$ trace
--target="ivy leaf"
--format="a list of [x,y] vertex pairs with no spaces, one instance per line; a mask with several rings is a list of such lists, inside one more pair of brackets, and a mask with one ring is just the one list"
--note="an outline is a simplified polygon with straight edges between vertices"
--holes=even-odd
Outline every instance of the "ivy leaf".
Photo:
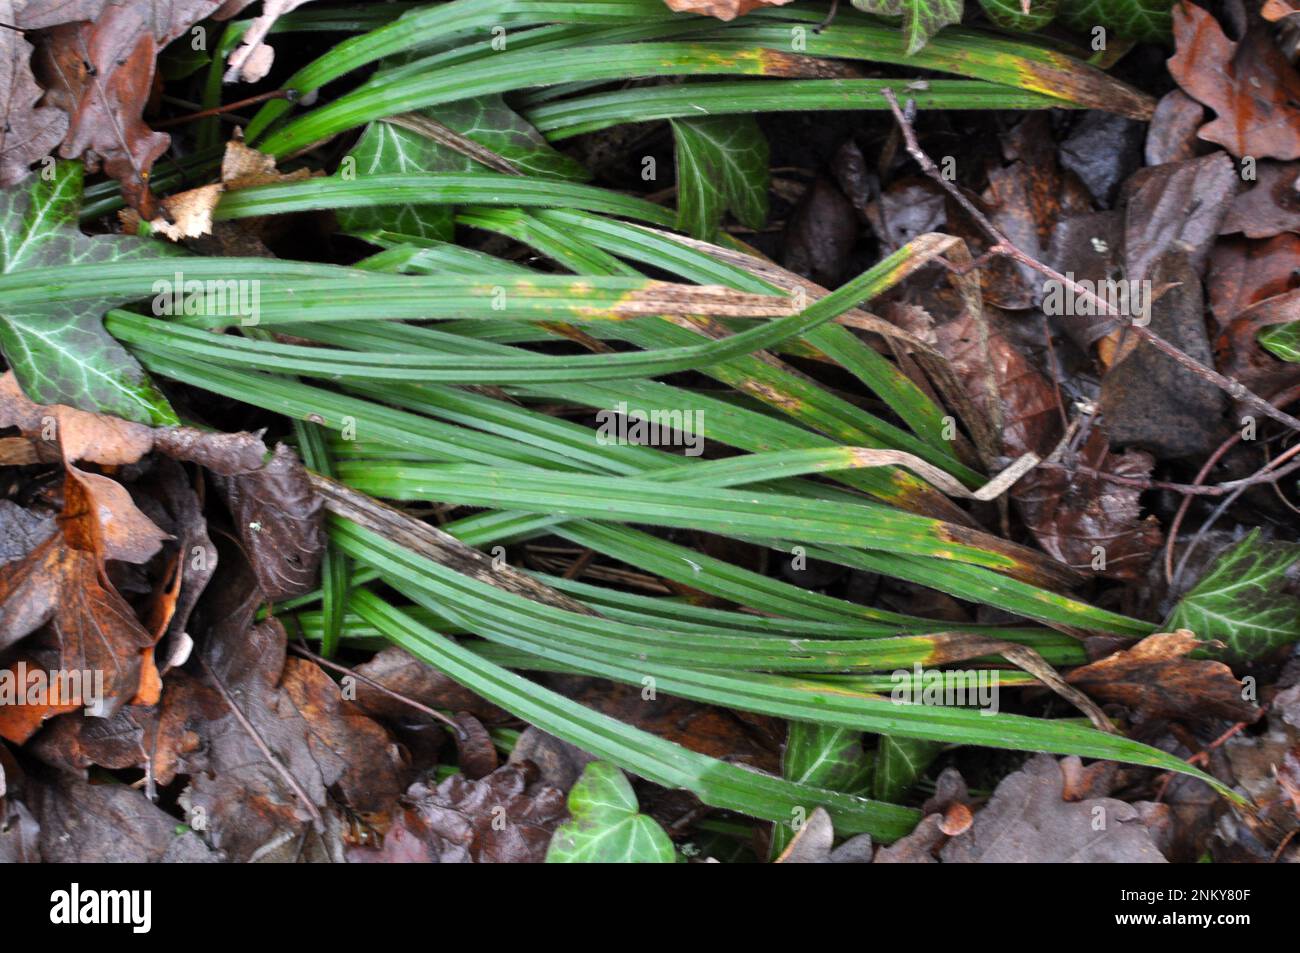
[[1144,42],[1168,41],[1172,33],[1172,11],[1174,0],[1078,0],[1061,5],[1060,20],[1071,28],[1080,32],[1089,33],[1097,26],[1102,26],[1123,38]]
[[874,799],[897,803],[908,792],[943,749],[942,743],[918,739],[882,735],[878,744],[873,789]]
[[[108,309],[126,303],[123,299],[95,295],[91,287],[85,299],[54,304],[13,307],[0,302],[0,347],[27,397],[40,404],[66,404],[85,410],[110,414],[136,422],[164,425],[180,423],[173,410],[135,360],[103,328],[101,317]],[[86,236],[77,226],[82,184],[82,167],[78,161],[53,165],[51,176],[35,175],[30,185],[20,185],[0,192],[0,272],[7,274],[27,269],[171,256],[177,252],[154,241],[123,235]]]
[[766,139],[753,116],[721,116],[671,121],[675,134],[678,214],[677,228],[703,240],[713,240],[725,212],[730,210],[738,221],[750,228],[762,228],[768,215],[769,149]]
[[[830,790],[848,793],[862,792],[869,786],[872,768],[871,755],[862,748],[862,731],[831,725],[791,721],[782,762],[783,776],[788,780]],[[774,824],[771,857],[779,857],[796,833],[790,821]]]
[[[357,176],[397,173],[469,172],[489,167],[416,128],[423,121],[431,130],[441,127],[493,153],[519,173],[584,182],[591,176],[581,164],[552,148],[535,128],[511,109],[500,95],[485,95],[412,113],[409,127],[392,120],[371,122],[350,154]],[[452,238],[454,209],[445,205],[405,205],[359,209],[339,210],[337,214],[345,230],[356,232],[383,230],[430,239],[448,241]]]
[[1056,15],[1059,0],[1032,0],[1028,14],[1024,11],[1021,0],[980,0],[980,4],[990,21],[1001,28],[1026,32],[1036,31],[1050,23]]
[[638,812],[638,802],[630,783],[619,769],[611,763],[598,761],[588,764],[569,794],[568,805],[571,818],[556,830],[547,852],[546,863],[675,863],[675,850],[669,837],[653,819]]
[[865,12],[882,16],[901,17],[908,55],[913,55],[922,49],[933,35],[945,26],[960,22],[964,8],[964,0],[851,0],[854,7]]
[[1300,363],[1300,322],[1293,322],[1275,327],[1261,333],[1258,338],[1260,344],[1280,359],[1295,363]]
[[1300,544],[1259,541],[1259,530],[1255,530],[1240,543],[1221,555],[1191,591],[1178,603],[1163,630],[1191,629],[1201,640],[1221,640],[1228,647],[1219,654],[1231,661],[1248,661],[1300,639],[1300,600],[1282,591],[1286,571],[1300,559]]

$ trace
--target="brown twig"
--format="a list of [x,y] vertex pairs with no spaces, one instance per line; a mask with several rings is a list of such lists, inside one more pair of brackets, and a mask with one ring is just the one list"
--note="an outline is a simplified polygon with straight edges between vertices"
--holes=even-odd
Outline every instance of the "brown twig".
[[463,729],[450,717],[435,709],[391,689],[377,681],[355,670],[325,658],[301,644],[291,642],[288,648],[323,667],[353,677],[366,683],[382,693],[408,706],[441,722],[456,734],[457,738],[465,741],[466,735]]
[[[1215,509],[1201,526],[1185,550],[1174,573],[1170,588],[1177,590],[1183,573],[1192,554],[1208,531],[1222,515],[1252,484],[1247,483],[1235,490],[1220,504]],[[1274,460],[1269,462],[1260,472],[1271,471],[1278,468],[1290,458],[1300,454],[1300,443],[1298,443]]]
[[184,124],[202,119],[234,112],[240,109],[272,100],[286,99],[291,100],[297,97],[296,90],[280,89],[259,94],[231,103],[205,109],[184,115],[153,122],[153,128],[162,129]]
[[904,138],[906,149],[927,175],[943,188],[995,242],[985,255],[998,254],[1039,273],[1088,301],[1102,314],[1123,321],[1135,334],[1198,377],[1218,387],[1234,399],[1300,433],[1300,420],[1281,411],[1237,381],[1229,378],[1202,364],[1147,328],[1133,323],[1131,317],[1122,314],[1096,294],[1020,249],[966,196],[951,182],[945,179],[933,161],[919,146],[914,129],[890,88],[880,91],[888,103]]
[[1265,467],[1248,477],[1212,485],[1196,484],[1184,484],[1123,475],[1101,470],[1081,464],[1071,465],[1052,463],[1046,463],[1039,465],[1046,469],[1077,471],[1104,481],[1141,490],[1164,490],[1188,496],[1219,497],[1253,485],[1276,485],[1280,479],[1300,469],[1300,460],[1294,460],[1285,467],[1271,472]]

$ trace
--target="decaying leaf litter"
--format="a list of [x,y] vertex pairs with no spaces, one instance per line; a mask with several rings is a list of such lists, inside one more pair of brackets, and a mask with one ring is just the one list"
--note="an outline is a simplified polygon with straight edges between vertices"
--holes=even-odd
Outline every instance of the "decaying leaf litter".
[[391,4],[100,1],[49,6],[0,2],[7,116],[2,143],[0,462],[0,858],[19,861],[298,862],[1158,862],[1295,860],[1298,809],[1295,406],[1300,405],[1300,110],[1295,109],[1300,12],[1284,2],[1028,4],[1016,0],[726,4],[620,0],[591,15],[524,0]]

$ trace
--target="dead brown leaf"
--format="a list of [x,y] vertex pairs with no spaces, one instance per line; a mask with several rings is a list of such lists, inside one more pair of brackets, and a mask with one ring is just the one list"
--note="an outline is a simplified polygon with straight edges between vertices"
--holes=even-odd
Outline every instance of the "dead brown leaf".
[[1248,238],[1268,238],[1284,232],[1300,232],[1300,162],[1286,163],[1263,162],[1258,165],[1258,180],[1252,188],[1236,197],[1220,229],[1220,234],[1242,233]]
[[1002,779],[988,804],[975,813],[973,825],[964,833],[948,840],[939,852],[943,863],[1082,863],[1099,862],[1122,863],[1166,863],[1137,806],[1108,797],[1066,802],[1063,796],[1064,776],[1056,759],[1048,755],[1036,755],[1020,770]]
[[1300,77],[1272,40],[1265,24],[1253,20],[1240,43],[1230,40],[1212,14],[1185,0],[1174,7],[1174,33],[1177,51],[1168,61],[1169,71],[1185,92],[1217,112],[1216,118],[1201,128],[1199,138],[1222,145],[1237,158],[1294,160],[1300,156]]
[[281,443],[266,463],[257,470],[228,477],[217,477],[216,482],[226,501],[266,599],[279,600],[308,592],[313,588],[324,549],[323,508],[305,469],[292,449]]
[[1259,710],[1254,703],[1245,700],[1243,687],[1227,665],[1217,661],[1192,659],[1188,656],[1202,644],[1191,631],[1183,629],[1176,632],[1151,635],[1129,648],[1072,671],[1065,678],[1101,702],[1120,704],[1131,710],[1138,721],[1157,719],[1193,720],[1215,718],[1251,722],[1258,716]]
[[479,781],[456,774],[433,788],[418,782],[407,791],[404,799],[409,805],[386,835],[380,849],[356,847],[348,851],[350,862],[486,863],[542,863],[555,826],[567,813],[563,790],[534,782],[535,771],[507,764]]
[[[11,645],[49,623],[49,645],[58,651],[57,667],[60,671],[102,673],[103,683],[98,706],[103,714],[112,714],[134,697],[140,684],[143,652],[155,641],[107,578],[105,571],[105,534],[96,499],[71,469],[64,484],[64,509],[58,520],[60,529],[22,559],[0,568],[0,647]],[[62,685],[54,681],[48,705],[0,707],[0,735],[21,744],[47,715],[95,703],[95,699],[75,683],[69,685],[70,697],[61,697]]]
[[[50,105],[38,105],[44,93],[32,74],[31,60],[34,49],[18,30],[0,29],[0,95],[5,121],[0,129],[0,186],[10,186],[26,176],[32,163],[47,155],[63,139],[68,127],[68,117],[63,111]],[[12,0],[0,0],[0,22],[14,25],[18,21]]]
[[[249,0],[176,0],[164,4],[149,0],[77,0],[59,4],[23,3],[3,20],[23,30],[41,30],[33,64],[36,80],[46,91],[41,110],[31,112],[26,101],[31,93],[18,78],[9,82],[20,110],[9,117],[27,131],[37,122],[44,132],[30,143],[49,141],[55,123],[50,113],[61,113],[65,135],[59,152],[64,158],[82,158],[93,172],[101,167],[120,182],[129,204],[151,219],[157,210],[148,186],[152,164],[168,149],[170,137],[149,128],[142,117],[154,88],[157,53],[195,24],[215,13],[228,18],[248,4]],[[22,50],[10,51],[4,61],[13,63]]]

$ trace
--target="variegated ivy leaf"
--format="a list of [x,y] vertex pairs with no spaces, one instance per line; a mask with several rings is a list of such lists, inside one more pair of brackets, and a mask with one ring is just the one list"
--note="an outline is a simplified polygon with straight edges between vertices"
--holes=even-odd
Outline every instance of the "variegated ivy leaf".
[[1280,647],[1300,640],[1300,600],[1282,591],[1287,570],[1300,559],[1300,545],[1283,542],[1261,542],[1256,529],[1240,543],[1219,556],[1210,569],[1181,600],[1161,631],[1192,630],[1201,640],[1220,640],[1228,647],[1219,654],[1231,662],[1249,661]]
[[[123,299],[97,295],[91,284],[84,299],[45,305],[15,306],[0,300],[0,347],[25,394],[39,404],[65,404],[138,422],[165,425],[179,423],[175,413],[132,356],[103,328],[102,317],[108,309],[126,303]],[[77,226],[82,190],[82,165],[78,162],[65,162],[0,193],[0,272],[7,274],[33,269],[176,255],[176,251],[155,241],[124,235],[85,236]]]
[[618,767],[608,762],[597,761],[589,763],[568,795],[570,818],[555,831],[546,856],[547,863],[674,863],[676,856],[672,842],[662,828],[651,818],[639,812],[637,798],[630,784]]
[[713,240],[725,212],[730,210],[738,221],[751,228],[762,228],[768,214],[769,148],[765,137],[753,116],[719,116],[713,117],[673,120],[676,148],[677,199],[678,206],[677,228],[699,239]]
[[876,756],[873,784],[873,797],[878,800],[898,803],[919,779],[942,750],[942,743],[920,739],[881,735],[879,741]]
[[914,54],[923,48],[932,36],[945,26],[960,22],[964,8],[964,0],[851,0],[855,8],[871,14],[901,18],[908,55]]
[[[782,761],[782,772],[785,779],[820,788],[847,793],[862,793],[869,787],[872,770],[871,755],[863,749],[861,731],[839,726],[791,721]],[[780,856],[795,834],[795,818],[774,825],[771,852],[772,857]]]
[[[371,122],[350,154],[357,176],[396,173],[464,172],[485,169],[485,165],[418,129],[421,118],[430,120],[498,156],[516,170],[529,175],[583,181],[591,178],[585,167],[551,147],[537,130],[511,109],[500,95],[488,95],[434,107],[414,114],[414,121],[403,126],[401,117]],[[398,206],[340,210],[337,214],[346,231],[382,230],[443,241],[452,239],[453,208],[445,205]]]
[[1172,33],[1172,10],[1175,0],[1074,0],[1061,5],[1060,18],[1065,25],[1080,32],[1089,33],[1098,25],[1123,38],[1146,42],[1168,40]]

